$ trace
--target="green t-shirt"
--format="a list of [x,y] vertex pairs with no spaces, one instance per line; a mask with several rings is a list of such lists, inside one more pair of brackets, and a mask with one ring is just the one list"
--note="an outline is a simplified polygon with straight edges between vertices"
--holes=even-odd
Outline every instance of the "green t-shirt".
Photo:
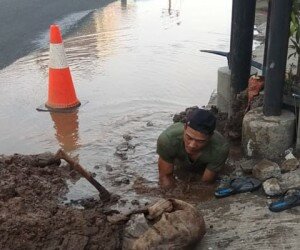
[[207,145],[203,149],[201,154],[196,160],[192,162],[188,156],[184,146],[183,133],[184,135],[184,123],[179,122],[172,125],[162,132],[158,139],[157,144],[157,152],[160,157],[167,162],[175,165],[179,167],[196,169],[200,171],[206,168],[210,170],[215,172],[219,172],[223,166],[228,156],[229,150],[229,145],[223,136],[219,132],[215,131]]

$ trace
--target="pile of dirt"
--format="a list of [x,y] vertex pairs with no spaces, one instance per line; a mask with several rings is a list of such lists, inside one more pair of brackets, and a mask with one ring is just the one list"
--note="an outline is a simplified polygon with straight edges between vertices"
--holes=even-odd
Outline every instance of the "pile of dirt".
[[116,249],[121,248],[121,236],[124,225],[112,225],[107,221],[106,212],[109,213],[108,209],[99,202],[95,202],[84,209],[77,208],[62,203],[61,197],[68,191],[65,179],[71,179],[78,176],[66,166],[59,166],[60,162],[54,160],[52,154],[46,154],[26,156],[16,154],[12,156],[0,156],[0,249],[7,249]]

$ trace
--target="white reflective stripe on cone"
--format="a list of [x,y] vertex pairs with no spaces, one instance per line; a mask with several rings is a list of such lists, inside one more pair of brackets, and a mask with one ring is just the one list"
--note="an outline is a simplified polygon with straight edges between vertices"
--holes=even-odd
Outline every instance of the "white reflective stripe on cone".
[[68,67],[66,56],[63,44],[62,43],[60,44],[50,44],[50,56],[49,67],[53,69],[63,69]]

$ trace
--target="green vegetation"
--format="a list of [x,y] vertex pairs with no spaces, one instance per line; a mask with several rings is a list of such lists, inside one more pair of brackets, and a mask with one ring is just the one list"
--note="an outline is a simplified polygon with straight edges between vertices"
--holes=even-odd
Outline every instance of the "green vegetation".
[[293,0],[293,4],[291,16],[290,31],[290,40],[292,44],[288,47],[291,49],[291,53],[288,55],[288,59],[293,58],[291,57],[298,58],[296,66],[294,63],[291,63],[287,73],[286,85],[287,89],[291,89],[292,86],[298,86],[300,81],[300,43],[299,45],[300,37],[300,24],[299,20],[300,16],[300,5],[299,1],[295,0]]

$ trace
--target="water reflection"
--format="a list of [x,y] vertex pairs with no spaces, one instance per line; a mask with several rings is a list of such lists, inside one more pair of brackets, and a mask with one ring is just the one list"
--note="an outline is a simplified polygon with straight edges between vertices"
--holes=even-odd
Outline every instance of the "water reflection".
[[127,0],[121,0],[121,6],[123,10],[127,8]]
[[181,0],[177,1],[168,0],[168,7],[162,9],[162,18],[169,19],[167,22],[172,23],[176,23],[174,24],[180,25],[181,23],[180,17],[181,11]]
[[60,113],[50,112],[51,118],[54,123],[54,127],[56,131],[55,136],[58,141],[61,148],[66,152],[71,152],[79,148],[79,130],[78,112],[76,109],[76,111],[69,113]]
[[[87,16],[86,20],[82,21],[82,25],[77,29],[74,37],[68,38],[65,41],[68,59],[72,68],[84,73],[85,77],[94,73],[95,66],[96,67],[101,70],[104,60],[114,55],[116,50],[120,47],[120,43],[127,38],[127,35],[122,28],[122,24],[121,20],[123,14],[126,14],[128,8],[127,1],[121,1],[121,9],[119,3],[113,3],[100,10],[95,11]],[[88,75],[86,71],[90,71]],[[79,37],[78,34],[82,34]]]

